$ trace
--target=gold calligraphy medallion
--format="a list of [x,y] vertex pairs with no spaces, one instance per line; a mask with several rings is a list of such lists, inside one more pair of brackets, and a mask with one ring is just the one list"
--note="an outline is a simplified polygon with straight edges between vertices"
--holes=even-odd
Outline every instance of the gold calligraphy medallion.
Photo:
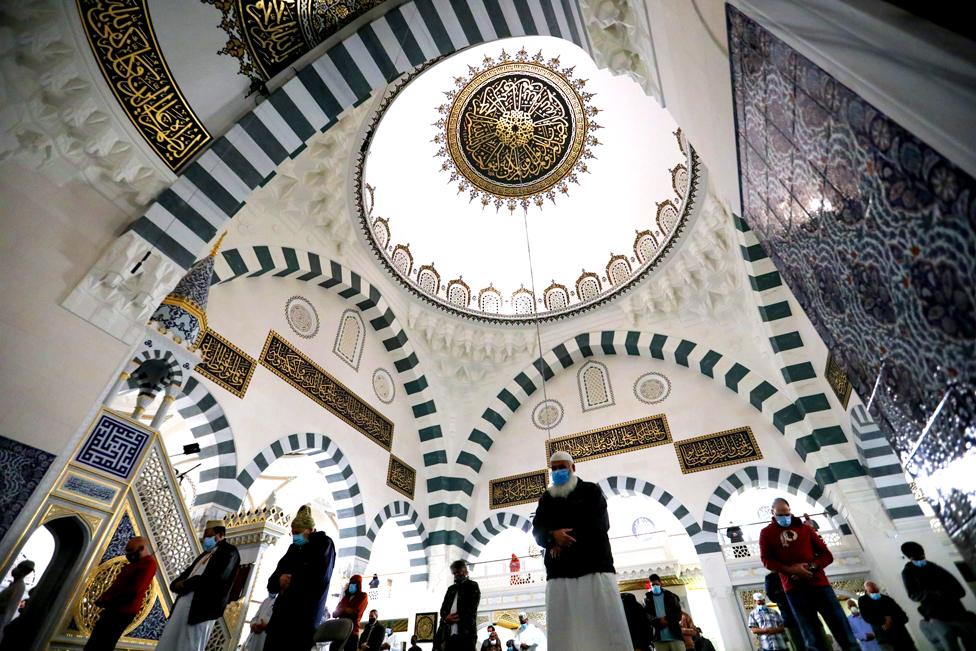
[[540,207],[546,198],[555,201],[556,194],[568,194],[570,182],[579,183],[579,173],[588,172],[586,160],[594,157],[591,148],[600,143],[592,132],[602,127],[592,120],[600,110],[588,104],[593,94],[582,91],[587,81],[573,78],[573,68],[560,68],[558,57],[545,61],[541,52],[530,58],[523,47],[513,58],[503,50],[497,60],[486,56],[479,68],[469,66],[469,78],[455,78],[458,89],[444,93],[451,102],[438,107],[442,116],[435,124],[440,131],[433,140],[441,146],[436,156],[443,158],[441,169],[449,173],[451,182],[458,181],[458,192],[468,192],[470,200],[479,199],[483,206],[493,203],[497,209],[504,205],[511,211],[519,205],[527,209],[531,202]]

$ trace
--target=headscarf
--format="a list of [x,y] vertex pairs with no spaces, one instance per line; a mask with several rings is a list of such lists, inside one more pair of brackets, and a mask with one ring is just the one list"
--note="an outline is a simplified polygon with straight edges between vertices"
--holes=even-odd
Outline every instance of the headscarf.
[[292,528],[297,528],[302,530],[315,528],[315,523],[311,511],[310,505],[306,504],[299,509],[291,524]]

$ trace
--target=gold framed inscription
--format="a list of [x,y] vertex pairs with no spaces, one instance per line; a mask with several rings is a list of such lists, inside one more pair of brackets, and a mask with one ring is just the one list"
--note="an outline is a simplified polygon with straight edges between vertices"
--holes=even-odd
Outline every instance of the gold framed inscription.
[[495,509],[535,502],[541,497],[547,487],[547,471],[543,469],[526,473],[490,480],[489,485],[489,503],[490,509]]
[[194,368],[197,372],[219,385],[239,398],[243,398],[247,390],[257,364],[256,360],[245,353],[240,349],[209,327],[204,334],[199,349],[204,360]]
[[847,409],[852,390],[852,386],[844,370],[837,364],[836,360],[832,354],[828,354],[824,375],[827,382],[835,394],[844,409]]
[[747,462],[764,458],[750,427],[746,426],[674,442],[682,473],[685,474]]
[[387,479],[387,485],[412,500],[415,494],[416,474],[416,470],[391,453],[389,461]]
[[560,450],[568,452],[576,462],[590,460],[671,443],[672,439],[666,416],[662,413],[652,416],[552,439],[546,441],[546,459],[550,458],[553,453]]

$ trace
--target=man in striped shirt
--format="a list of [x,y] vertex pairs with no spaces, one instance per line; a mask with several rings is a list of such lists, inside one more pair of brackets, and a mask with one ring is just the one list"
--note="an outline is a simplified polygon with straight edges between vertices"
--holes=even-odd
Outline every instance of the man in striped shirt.
[[764,593],[758,592],[753,594],[754,602],[758,605],[749,613],[748,624],[749,628],[759,638],[760,648],[764,651],[789,651],[784,633],[785,629],[783,617],[777,612],[768,608]]

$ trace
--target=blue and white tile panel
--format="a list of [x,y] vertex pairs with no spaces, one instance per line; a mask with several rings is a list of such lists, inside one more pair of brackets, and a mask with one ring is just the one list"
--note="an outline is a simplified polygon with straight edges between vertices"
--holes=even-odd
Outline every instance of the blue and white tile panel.
[[182,268],[188,268],[215,235],[236,214],[252,191],[268,182],[283,159],[296,156],[315,133],[324,131],[338,120],[343,111],[366,100],[372,93],[414,67],[473,45],[508,37],[547,35],[564,38],[587,48],[577,0],[411,0],[380,16],[325,52],[321,57],[303,69],[213,143],[129,228]]
[[408,502],[401,500],[397,500],[384,507],[372,520],[366,534],[367,543],[362,555],[357,557],[357,565],[356,569],[360,572],[364,571],[372,552],[372,546],[380,530],[387,522],[392,521],[397,524],[407,543],[407,553],[410,569],[409,579],[411,583],[426,583],[429,577],[428,562],[426,554],[426,529],[421,518]]
[[859,457],[874,485],[886,511],[892,520],[921,516],[925,515],[917,502],[907,479],[899,458],[884,435],[863,405],[856,405],[851,411],[852,426]]

